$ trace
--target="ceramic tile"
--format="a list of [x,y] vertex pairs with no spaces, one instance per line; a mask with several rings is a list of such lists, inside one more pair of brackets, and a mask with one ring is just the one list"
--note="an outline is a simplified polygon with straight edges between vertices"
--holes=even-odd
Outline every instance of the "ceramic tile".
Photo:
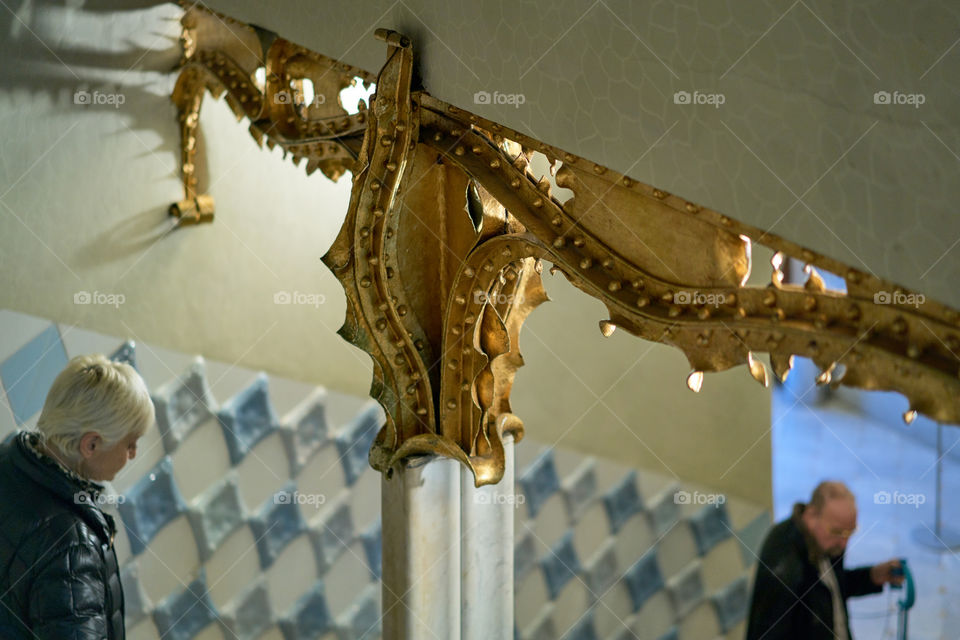
[[692,562],[683,570],[673,575],[667,580],[666,587],[678,616],[682,618],[699,605],[704,595],[703,585],[700,573],[700,562]]
[[592,556],[597,549],[610,537],[608,524],[604,508],[597,502],[572,528],[574,533],[574,544],[578,557],[585,558]]
[[527,574],[537,563],[537,544],[532,532],[526,532],[515,545],[514,560],[514,577],[516,585],[522,583]]
[[269,398],[267,377],[261,373],[253,384],[228,400],[217,413],[217,417],[223,430],[232,465],[238,465],[256,445],[279,427],[279,422]]
[[675,498],[676,488],[668,488],[662,492],[650,503],[649,510],[654,531],[657,536],[661,536],[679,520],[680,516],[680,510]]
[[380,589],[378,584],[371,584],[363,591],[338,620],[340,633],[342,640],[360,640],[379,636],[381,621],[379,598]]
[[349,506],[344,499],[339,502],[329,505],[321,515],[320,519],[311,522],[310,534],[317,560],[317,567],[321,574],[325,574],[353,540],[354,531]]
[[167,456],[125,494],[125,501],[118,507],[128,534],[132,553],[137,555],[143,552],[154,537],[165,525],[186,510],[186,505],[177,487],[173,477],[171,459]]
[[383,416],[382,409],[377,405],[370,404],[358,415],[338,432],[336,436],[336,442],[345,474],[347,486],[352,486],[369,467],[368,454],[371,446],[376,435],[383,423]]
[[596,464],[593,459],[588,459],[581,464],[571,475],[565,478],[562,484],[564,498],[567,508],[569,520],[575,523],[591,505],[597,493]]
[[204,567],[210,584],[211,597],[217,607],[224,607],[237,598],[244,586],[256,581],[262,574],[259,557],[255,550],[256,546],[255,538],[248,525],[242,524],[223,540],[211,557],[205,561]]
[[598,604],[592,607],[597,635],[602,638],[621,638],[634,640],[634,637],[628,626],[632,616],[633,608],[632,600],[627,585],[622,581],[615,584],[603,594]]
[[216,419],[209,419],[194,428],[187,437],[183,446],[178,446],[171,456],[174,476],[185,501],[190,502],[202,492],[221,479],[231,471],[231,465],[229,455],[220,426]]
[[121,571],[121,581],[124,593],[125,615],[125,622],[128,627],[134,627],[147,616],[152,607],[139,580],[139,568],[136,562],[130,562]]
[[201,576],[188,585],[187,589],[172,595],[156,607],[153,616],[158,630],[163,638],[171,640],[190,640],[200,631],[206,627],[218,617],[208,592],[204,575],[201,571]]
[[537,624],[538,618],[550,600],[544,575],[542,571],[530,571],[523,580],[517,582],[515,592],[515,617],[517,627],[523,636],[528,635],[528,630]]
[[48,392],[54,380],[67,364],[67,357],[56,325],[50,324],[47,328],[17,350],[0,365],[0,377],[16,422],[22,425],[42,408]]
[[750,573],[749,569],[745,570],[742,560],[740,545],[734,538],[730,537],[717,545],[708,553],[701,558],[702,575],[706,592],[711,593],[723,587],[740,577]]
[[594,615],[593,610],[588,610],[587,612],[580,614],[572,626],[567,627],[562,623],[558,621],[557,626],[561,634],[559,637],[565,640],[600,640],[595,628]]
[[209,559],[224,540],[244,522],[246,515],[235,476],[230,475],[212,486],[197,498],[188,511],[188,515],[200,553],[201,558],[205,561]]
[[323,581],[317,581],[314,587],[305,593],[285,615],[279,624],[286,640],[311,640],[335,628],[335,624],[328,608],[325,596],[325,589]]
[[290,482],[289,461],[283,439],[278,431],[267,436],[252,449],[242,462],[234,468],[237,476],[241,494],[245,504],[251,511],[257,509],[263,502],[282,489]]
[[698,556],[696,542],[689,526],[685,521],[681,521],[661,538],[657,546],[658,560],[665,576],[671,576],[680,571]]
[[357,540],[349,544],[323,577],[326,584],[331,587],[327,591],[328,603],[335,616],[347,609],[361,596],[361,592],[371,583],[369,567],[367,565],[363,547],[361,541]]
[[181,515],[164,527],[156,536],[144,552],[135,557],[139,570],[139,578],[148,600],[156,604],[166,599],[171,594],[180,590],[187,584],[196,578],[201,567],[197,548],[192,539],[192,531],[186,515]]
[[306,530],[306,524],[302,517],[300,509],[296,501],[299,495],[296,491],[295,485],[291,482],[262,504],[254,516],[250,518],[249,525],[255,536],[262,569],[268,569],[291,541]]
[[312,548],[308,535],[299,535],[287,544],[267,571],[263,573],[274,611],[285,611],[294,605],[300,596],[312,586],[320,576],[311,560]]
[[554,547],[541,556],[540,564],[543,571],[549,594],[551,600],[555,599],[562,589],[570,580],[575,579],[580,569],[579,560],[574,549],[572,532],[567,532]]
[[290,459],[290,464],[294,475],[298,474],[313,454],[329,437],[330,429],[326,416],[326,405],[327,395],[325,390],[316,387],[311,394],[304,399],[291,411],[286,414],[282,420],[284,437]]
[[548,607],[538,612],[537,616],[521,633],[522,640],[554,640],[559,637],[552,617],[553,607]]
[[548,450],[539,455],[527,468],[522,470],[518,477],[518,482],[522,488],[531,518],[535,518],[543,505],[559,488],[559,481],[554,464],[552,451]]
[[706,505],[688,519],[696,541],[698,553],[702,556],[709,552],[714,546],[732,535],[725,505]]
[[371,579],[376,580],[381,580],[382,564],[382,532],[381,521],[378,519],[375,523],[362,532],[359,536],[362,542],[364,549],[368,566],[370,567]]
[[[325,496],[326,504],[330,504],[347,493],[345,473],[341,465],[339,450],[332,441],[328,441],[317,450],[309,459],[296,478],[298,489],[305,493],[314,493]],[[309,516],[305,513],[305,517],[311,520],[315,513]],[[379,498],[376,503],[379,509]]]
[[636,472],[630,472],[616,485],[605,494],[603,500],[608,516],[612,533],[616,534],[622,525],[632,516],[643,509],[637,486],[637,477]]
[[639,558],[653,552],[657,544],[657,540],[651,527],[647,514],[637,514],[622,526],[620,532],[615,538],[616,553],[621,570],[625,570]]
[[636,561],[626,572],[623,579],[629,591],[634,612],[639,611],[650,598],[665,586],[655,553],[650,553]]
[[236,600],[231,607],[221,613],[221,620],[226,636],[235,640],[255,640],[271,626],[272,614],[268,594],[263,581],[257,581],[248,587]]
[[[533,532],[538,543],[542,546],[549,547],[557,543],[564,534],[571,531],[568,526],[566,508],[562,496],[558,491],[552,495],[538,510],[536,519],[525,521],[518,525]],[[524,512],[520,508],[519,513]]]
[[678,622],[678,635],[680,639],[693,638],[715,638],[721,632],[714,607],[705,601],[697,605]]
[[187,371],[181,376],[170,381],[157,389],[152,395],[155,407],[157,426],[163,439],[165,448],[168,453],[173,452],[194,428],[212,417],[217,406],[207,382],[204,359],[198,357],[191,364]]
[[715,607],[721,633],[725,633],[746,617],[749,605],[749,599],[748,582],[746,577],[741,577],[734,581],[724,588],[712,595],[710,599]]
[[365,528],[380,517],[380,506],[381,500],[380,496],[382,475],[373,470],[368,468],[347,492],[348,499],[351,507],[351,514],[358,528]]
[[671,629],[675,623],[677,615],[669,595],[665,589],[653,594],[636,614],[632,622],[631,627],[638,636],[642,638],[652,637],[657,638]]
[[620,576],[620,571],[615,552],[614,539],[609,539],[587,560],[583,578],[591,595],[591,600],[600,596],[610,589]]

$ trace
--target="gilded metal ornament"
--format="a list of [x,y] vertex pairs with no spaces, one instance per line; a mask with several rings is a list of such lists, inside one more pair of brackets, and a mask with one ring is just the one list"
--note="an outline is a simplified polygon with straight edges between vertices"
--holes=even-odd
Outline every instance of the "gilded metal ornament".
[[[197,120],[204,91],[223,94],[239,119],[247,118],[257,144],[277,145],[333,180],[350,170],[354,180],[348,214],[337,238],[323,259],[345,288],[349,311],[339,334],[371,355],[374,365],[371,394],[384,407],[387,419],[370,452],[371,466],[386,473],[404,457],[428,452],[458,459],[473,470],[477,486],[499,482],[504,468],[503,436],[523,436],[523,423],[509,407],[513,377],[521,365],[519,334],[526,316],[547,298],[541,282],[542,261],[549,261],[577,287],[606,304],[610,316],[599,324],[606,337],[616,329],[682,349],[690,363],[689,388],[699,392],[706,373],[743,365],[760,384],[769,385],[769,374],[755,353],[769,352],[774,375],[785,380],[795,354],[811,358],[822,370],[818,383],[900,391],[909,398],[908,424],[918,412],[944,423],[960,423],[960,313],[937,302],[909,303],[909,291],[796,244],[552,146],[440,100],[413,85],[414,51],[406,36],[382,29],[376,35],[387,44],[387,62],[377,76],[297,46],[265,31],[191,5],[183,17],[184,59],[173,97],[180,113],[185,200],[173,206],[183,222],[212,217],[212,200],[196,193],[194,170]],[[339,104],[338,93],[356,79],[377,85],[369,106],[350,116]],[[775,250],[769,285],[746,286],[753,243]],[[533,174],[529,162],[535,151],[544,154],[555,171],[556,184],[574,193],[565,203],[553,196],[550,178]],[[787,256],[808,265],[805,285],[784,284],[781,268]],[[827,289],[817,269],[843,276],[847,293]],[[306,105],[303,86],[309,80],[318,99]]]

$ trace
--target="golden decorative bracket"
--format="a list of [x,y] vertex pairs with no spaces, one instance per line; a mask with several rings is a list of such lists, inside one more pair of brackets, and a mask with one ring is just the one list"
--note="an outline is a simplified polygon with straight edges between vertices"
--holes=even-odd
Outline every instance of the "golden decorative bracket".
[[[414,56],[408,38],[383,29],[376,35],[387,44],[387,61],[377,77],[204,9],[189,8],[184,17],[185,63],[173,95],[181,113],[183,176],[187,200],[196,199],[193,171],[196,124],[203,92],[224,93],[238,118],[247,117],[257,144],[278,145],[335,180],[349,169],[354,176],[349,210],[341,231],[323,260],[344,286],[349,310],[339,334],[371,355],[374,365],[371,394],[386,410],[386,422],[369,453],[372,466],[385,473],[407,456],[429,452],[457,459],[472,469],[477,486],[499,482],[504,470],[503,435],[523,436],[523,422],[512,413],[509,400],[515,371],[523,364],[518,338],[526,316],[547,297],[541,283],[542,260],[547,260],[581,290],[605,303],[610,317],[599,324],[605,336],[619,327],[634,335],[681,349],[693,367],[686,384],[698,392],[705,373],[744,364],[757,382],[769,384],[767,369],[754,353],[768,352],[775,375],[784,380],[796,354],[810,358],[822,369],[818,382],[901,392],[909,398],[908,424],[918,412],[944,423],[960,423],[960,313],[939,303],[901,304],[911,292],[798,245],[534,139],[435,98],[412,85]],[[356,77],[377,84],[369,109],[350,116],[341,108],[336,95]],[[775,251],[770,283],[766,287],[745,286],[754,242]],[[575,195],[563,203],[552,195],[550,178],[533,174],[528,163],[535,152],[545,154],[560,185]],[[784,284],[781,266],[787,255],[808,265],[809,280],[802,286]],[[305,109],[297,100],[297,86],[307,78],[326,99]],[[827,290],[817,269],[842,275],[848,292]],[[257,68],[265,67],[265,87],[256,86]]]

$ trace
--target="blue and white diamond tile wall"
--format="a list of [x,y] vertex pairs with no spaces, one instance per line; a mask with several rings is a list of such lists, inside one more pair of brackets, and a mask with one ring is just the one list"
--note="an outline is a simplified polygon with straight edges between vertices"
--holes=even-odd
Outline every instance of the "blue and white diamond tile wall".
[[221,611],[219,619],[226,636],[238,640],[255,640],[270,627],[272,614],[267,587],[263,580],[258,580],[237,597],[233,605]]
[[145,476],[125,495],[125,499],[118,507],[128,534],[132,553],[136,555],[143,552],[158,532],[167,524],[180,514],[186,511],[187,507],[174,481],[172,470],[172,460],[166,456],[158,465]]
[[271,403],[268,392],[268,381],[266,375],[260,374],[253,384],[229,400],[217,413],[217,417],[222,427],[230,456],[231,464],[236,465],[241,462],[255,445],[279,427],[278,421]]
[[199,576],[182,591],[172,594],[157,606],[153,614],[157,629],[161,637],[176,640],[190,640],[206,627],[217,620],[219,616],[210,598],[205,576],[201,569]]
[[[634,638],[672,638],[676,640],[742,639],[745,629],[746,601],[755,561],[751,554],[771,521],[765,508],[685,484],[662,475],[578,455],[555,448],[540,448],[527,438],[518,450],[517,484],[527,504],[517,512],[515,549],[516,637],[525,640],[536,638],[600,638],[611,640]],[[683,492],[715,496],[709,505],[685,503]]]
[[323,581],[317,581],[313,588],[305,593],[280,620],[279,625],[285,640],[311,640],[318,638],[327,637],[323,634],[335,632],[336,626],[333,618],[329,611],[324,591]]
[[208,560],[224,540],[228,536],[245,521],[245,511],[237,483],[235,474],[231,473],[220,482],[212,486],[203,494],[196,499],[189,509],[188,515],[201,556],[204,561]]
[[318,388],[296,408],[290,414],[282,427],[284,440],[291,463],[292,474],[298,474],[312,455],[328,438],[330,429],[326,415],[327,394],[325,390]]
[[[383,420],[383,413],[370,399],[355,398],[153,346],[9,312],[0,312],[0,329],[6,337],[0,351],[3,405],[0,409],[0,439],[32,425],[54,376],[71,356],[98,352],[135,365],[148,383],[157,411],[158,428],[142,437],[137,457],[118,475],[111,488],[123,494],[116,514],[123,524],[116,540],[126,598],[128,638],[135,640],[258,638],[262,640],[379,638],[379,479],[366,462],[367,449]],[[328,598],[323,584],[336,584],[334,598]],[[14,395],[14,405],[8,401],[8,387]],[[276,500],[277,491],[292,500]],[[283,406],[285,415],[277,416],[276,407]],[[227,394],[215,398],[214,389]],[[211,383],[208,371],[217,371]]]
[[[157,410],[158,427],[141,438],[138,454],[111,484],[125,499],[116,510],[124,525],[117,536],[130,640],[352,640],[380,638],[380,558],[379,477],[369,467],[366,453],[385,417],[377,403],[128,340],[4,311],[0,313],[0,378],[3,382],[0,439],[34,423],[50,382],[70,356],[100,352],[135,365],[149,385]],[[700,490],[666,477],[561,449],[542,447],[528,438],[517,447],[517,504],[515,549],[516,637],[524,640],[654,638],[689,640],[742,638],[747,597],[757,549],[771,521],[765,509],[730,497],[720,507],[679,504],[676,492]]]
[[369,467],[368,454],[375,437],[382,423],[382,411],[376,405],[369,405],[366,409],[345,427],[337,437],[336,441],[341,457],[341,461],[346,474],[347,485],[352,486]]
[[531,519],[535,518],[544,504],[559,488],[559,481],[556,470],[552,451],[547,450],[519,474],[519,482],[523,490]]
[[150,605],[139,579],[138,566],[135,561],[127,563],[121,571],[121,578],[124,594],[126,623],[129,628],[135,626],[150,612]]
[[298,495],[294,483],[290,482],[280,491],[270,497],[250,520],[250,526],[256,539],[262,569],[266,570],[271,566],[286,546],[306,530],[306,524],[303,519],[299,505],[295,500]]
[[629,472],[622,481],[609,490],[604,497],[604,502],[611,525],[612,533],[616,534],[624,523],[632,516],[642,510],[641,500],[636,485],[636,472]]
[[204,360],[198,357],[191,365],[185,375],[162,386],[153,397],[155,408],[157,426],[162,436],[165,448],[168,453],[173,453],[192,430],[211,417],[216,406],[206,377]]

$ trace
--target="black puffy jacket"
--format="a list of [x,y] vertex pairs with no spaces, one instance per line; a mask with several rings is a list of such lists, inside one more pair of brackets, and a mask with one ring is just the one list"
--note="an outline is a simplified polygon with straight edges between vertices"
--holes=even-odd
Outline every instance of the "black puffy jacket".
[[[113,539],[116,530],[113,518],[96,507],[99,485],[81,482],[69,476],[51,459],[37,456],[26,440],[37,435],[22,432],[0,447],[0,638],[6,640],[122,640],[124,636],[124,603]],[[88,498],[76,497],[85,490]]]
[[[791,517],[775,525],[765,539],[760,554],[748,620],[747,640],[835,640],[832,597],[828,588],[820,579],[819,572],[811,557],[815,553],[815,545],[805,532],[801,517],[805,505],[796,503]],[[844,569],[842,555],[832,563],[842,595],[845,615],[847,598],[881,592],[884,587],[875,585],[870,577],[870,567]],[[851,637],[848,616],[847,635]]]

